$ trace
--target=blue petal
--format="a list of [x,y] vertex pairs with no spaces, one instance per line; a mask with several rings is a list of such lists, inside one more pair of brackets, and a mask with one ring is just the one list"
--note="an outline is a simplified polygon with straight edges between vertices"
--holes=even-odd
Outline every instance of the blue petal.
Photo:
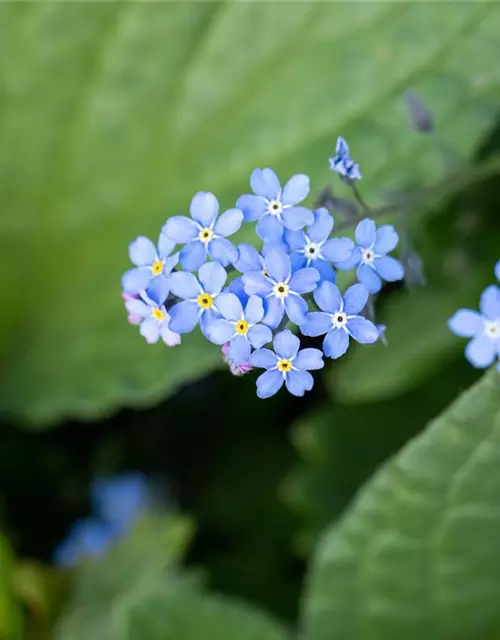
[[282,192],[281,199],[282,203],[286,205],[295,205],[303,201],[308,195],[310,191],[310,182],[309,177],[303,174],[298,174],[291,177],[285,185]]
[[153,242],[149,239],[143,236],[140,236],[129,245],[129,255],[131,262],[137,266],[142,266],[151,265],[155,262],[157,255],[156,248]]
[[171,254],[175,247],[176,243],[171,239],[167,237],[163,231],[159,234],[158,247],[158,257],[161,259],[166,259]]
[[347,289],[344,295],[344,312],[348,315],[357,315],[365,306],[368,300],[369,293],[364,285],[360,284],[355,284]]
[[200,269],[198,275],[200,281],[205,291],[213,295],[221,292],[226,280],[227,276],[225,269],[217,262],[203,264]]
[[472,365],[477,368],[485,368],[490,366],[493,362],[496,356],[496,351],[494,342],[485,335],[480,335],[471,340],[468,344],[465,350],[465,356]]
[[297,251],[304,248],[306,244],[306,240],[305,236],[304,231],[292,231],[285,229],[284,238],[288,246],[291,251]]
[[[344,263],[350,260],[355,246],[351,239],[347,238],[332,238],[326,242],[321,248],[321,252],[324,257],[331,262],[336,263]],[[356,257],[355,262],[353,266],[349,266],[349,268],[353,268],[359,261]]]
[[319,243],[325,241],[332,231],[334,224],[333,218],[326,208],[319,208],[314,213],[314,223],[307,228],[307,235],[312,242]]
[[198,323],[200,316],[200,307],[196,302],[190,301],[187,301],[176,304],[170,311],[171,320],[170,318],[169,328],[173,331],[180,334],[188,333],[194,329]]
[[163,305],[168,295],[170,288],[170,284],[168,279],[160,276],[152,279],[152,280],[149,286],[146,290],[146,296],[151,300],[158,306]]
[[362,344],[371,344],[377,341],[379,337],[379,331],[375,325],[370,321],[360,316],[356,316],[356,317],[349,319],[347,323],[347,328],[351,336],[358,342]]
[[316,337],[328,333],[332,328],[332,322],[331,317],[329,314],[321,312],[314,312],[307,314],[306,322],[301,325],[300,328],[301,333],[305,336]]
[[195,271],[199,269],[202,264],[206,261],[207,253],[206,245],[197,239],[186,244],[180,251],[180,262],[183,268],[189,271]]
[[379,254],[383,254],[384,255],[390,252],[397,246],[399,238],[397,233],[392,225],[385,225],[380,227],[376,231],[376,239],[374,247],[374,251]]
[[365,264],[361,264],[357,269],[357,277],[360,283],[364,285],[371,294],[374,294],[381,290],[382,284],[381,278],[379,276],[371,267]]
[[263,270],[263,259],[256,248],[248,244],[240,244],[238,247],[238,258],[234,264],[235,268],[242,273],[249,271],[256,271]]
[[262,169],[257,168],[252,173],[250,177],[250,184],[253,190],[258,196],[262,196],[270,200],[277,199],[279,196],[281,190],[281,186],[278,178],[274,171],[268,168]]
[[267,209],[267,203],[265,199],[259,196],[247,194],[239,197],[235,205],[244,213],[244,221],[251,222],[261,218]]
[[291,273],[291,266],[290,257],[280,249],[272,248],[266,254],[265,265],[270,278],[277,282],[285,282]]
[[376,240],[376,225],[374,221],[367,218],[358,223],[355,231],[355,235],[357,244],[364,248],[368,248],[374,244]]
[[134,315],[144,318],[150,316],[151,312],[151,307],[141,300],[137,299],[132,299],[126,301],[125,305],[128,313]]
[[300,350],[297,356],[293,362],[294,367],[300,370],[317,370],[324,367],[323,354],[319,349],[311,348],[305,348],[307,349]]
[[283,224],[277,217],[269,214],[265,214],[260,219],[256,228],[256,232],[259,237],[266,242],[280,242],[283,234]]
[[127,293],[132,294],[136,294],[147,287],[153,276],[152,275],[150,267],[140,267],[129,270],[123,275],[121,281],[122,289]]
[[249,295],[253,295],[266,296],[271,293],[273,289],[273,285],[269,278],[263,275],[262,271],[251,271],[246,273],[242,276],[242,280],[246,294]]
[[349,157],[349,153],[350,153],[349,147],[346,141],[343,137],[339,136],[337,139],[336,146],[336,154],[337,154],[342,157]]
[[149,344],[153,344],[157,343],[160,337],[160,324],[155,318],[151,317],[145,319],[141,324],[139,329],[140,333],[145,339]]
[[291,254],[290,259],[291,257],[291,266],[292,274],[299,270],[307,266],[307,260],[303,253],[296,252]]
[[163,274],[164,276],[168,276],[172,271],[175,267],[178,264],[180,255],[179,253],[175,253],[175,254],[165,258],[163,269]]
[[103,521],[121,532],[125,532],[132,526],[139,515],[150,506],[151,502],[150,488],[147,480],[141,473],[125,473],[117,476],[101,477],[93,481],[91,488],[91,501],[94,513]]
[[248,294],[245,293],[242,277],[237,277],[230,283],[227,289],[227,292],[235,294],[239,299],[243,306],[246,304],[249,298]]
[[314,379],[310,373],[306,371],[289,371],[286,376],[286,388],[292,395],[300,397],[303,396],[306,391],[310,391],[313,387],[314,383]]
[[234,329],[234,325],[223,319],[214,319],[211,323],[207,323],[205,332],[208,339],[215,344],[222,345],[228,343],[232,338],[235,332]]
[[234,245],[230,241],[225,238],[214,238],[209,244],[209,251],[211,258],[224,266],[234,263],[238,257],[238,251]]
[[349,345],[349,336],[347,332],[342,329],[334,328],[326,335],[323,344],[323,349],[326,356],[335,359],[339,358],[346,353]]
[[325,281],[317,286],[313,293],[314,300],[320,309],[329,313],[334,313],[340,310],[343,304],[342,297],[338,288],[335,284]]
[[300,340],[289,330],[285,330],[275,335],[273,342],[274,350],[277,356],[286,359],[291,359],[295,357],[300,347]]
[[253,324],[261,321],[264,315],[264,309],[262,299],[256,295],[252,295],[248,300],[245,309],[245,320],[251,324]]
[[217,216],[219,209],[219,205],[217,199],[214,194],[207,192],[200,191],[192,199],[190,207],[190,211],[192,218],[200,224],[203,228],[211,227]]
[[190,241],[198,235],[199,229],[198,225],[192,220],[184,216],[175,216],[168,219],[165,225],[163,226],[162,231],[169,239],[179,244],[183,244]]
[[220,216],[216,222],[214,229],[214,232],[219,235],[225,237],[229,236],[237,232],[240,228],[243,221],[243,213],[239,208],[234,208],[226,211]]
[[495,275],[498,280],[500,280],[500,259],[496,264],[494,270]]
[[277,328],[281,321],[285,312],[285,308],[281,300],[275,297],[272,297],[267,300],[265,314],[262,322],[273,329]]
[[469,338],[481,333],[484,327],[484,321],[481,315],[475,311],[467,309],[459,309],[450,319],[448,322],[448,326],[452,332],[461,337],[467,337]]
[[320,278],[319,272],[314,267],[306,267],[295,272],[292,276],[289,282],[290,291],[302,294],[311,292],[315,289]]
[[160,330],[160,334],[163,341],[166,345],[171,346],[175,346],[181,343],[181,338],[179,334],[171,330],[169,325],[170,315],[167,321],[163,323]]
[[57,548],[54,555],[54,561],[57,565],[66,566],[73,566],[85,558],[101,556],[106,552],[116,536],[115,530],[111,527],[93,518],[87,518],[76,522],[71,529],[63,542]]
[[376,258],[374,261],[375,268],[379,275],[385,280],[389,282],[400,280],[404,277],[404,270],[402,264],[397,260],[389,256],[385,256],[380,258]]
[[241,320],[243,316],[243,310],[242,305],[238,297],[232,293],[222,293],[217,296],[217,307],[222,316],[228,320],[235,321]]
[[179,298],[188,299],[196,298],[203,291],[196,277],[192,273],[179,271],[172,273],[169,277],[169,283],[171,292]]
[[306,301],[298,295],[290,294],[285,299],[285,308],[287,315],[291,322],[300,326],[305,322],[308,310],[308,306]]
[[352,252],[350,257],[345,261],[334,264],[340,270],[349,270],[354,268],[358,266],[361,260],[362,256],[362,251],[359,247],[355,247]]
[[495,320],[500,317],[500,289],[495,285],[490,285],[481,294],[479,307],[482,314],[490,320]]
[[274,352],[269,349],[262,349],[262,348],[253,352],[250,357],[249,361],[252,366],[258,368],[262,368],[269,369],[275,367],[277,363],[277,357]]
[[264,257],[264,262],[267,255],[268,251],[276,249],[281,251],[288,255],[290,251],[289,245],[285,242],[283,236],[278,239],[266,241],[263,243],[262,254]]
[[277,393],[283,385],[284,379],[282,373],[275,369],[273,370],[269,370],[259,376],[256,381],[257,389],[257,396],[262,399],[270,397]]
[[234,364],[239,365],[243,364],[248,362],[251,352],[251,346],[248,340],[242,335],[236,335],[231,341],[229,351],[229,358]]
[[253,347],[256,349],[260,349],[264,344],[271,342],[272,338],[272,332],[270,328],[262,324],[257,324],[250,328],[248,332],[248,339]]
[[200,328],[203,334],[208,338],[208,333],[211,326],[215,321],[221,319],[221,317],[217,310],[213,307],[208,309],[203,310],[200,317]]
[[295,231],[303,229],[305,226],[310,225],[314,222],[314,214],[309,208],[293,206],[284,210],[282,214],[283,225],[287,230]]
[[334,269],[327,261],[320,259],[316,259],[310,264],[319,272],[321,280],[327,280],[336,283],[336,274]]

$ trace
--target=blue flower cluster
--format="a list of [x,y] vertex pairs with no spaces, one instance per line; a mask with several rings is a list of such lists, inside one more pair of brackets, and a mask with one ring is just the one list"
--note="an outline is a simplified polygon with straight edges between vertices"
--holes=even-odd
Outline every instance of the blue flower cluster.
[[[142,236],[130,244],[129,255],[135,267],[123,275],[122,285],[130,322],[140,326],[140,332],[150,344],[161,339],[168,345],[178,344],[181,336],[199,327],[209,341],[222,346],[223,357],[234,374],[241,375],[254,367],[267,369],[257,380],[257,395],[262,398],[272,396],[284,384],[290,393],[300,397],[314,385],[310,371],[323,367],[323,353],[318,349],[299,349],[300,341],[286,326],[290,323],[306,336],[324,336],[323,351],[326,357],[337,359],[346,352],[351,339],[363,344],[373,343],[383,336],[383,331],[362,315],[369,296],[378,292],[383,282],[400,280],[403,276],[402,263],[387,254],[397,246],[398,236],[391,224],[378,227],[372,219],[361,220],[355,229],[355,241],[345,237],[332,237],[334,221],[327,208],[312,210],[302,205],[310,190],[309,178],[301,174],[293,176],[282,186],[275,171],[267,168],[253,170],[250,179],[252,193],[239,196],[235,206],[220,214],[217,198],[211,193],[199,192],[192,199],[189,216],[175,216],[168,219],[161,232],[157,246]],[[333,170],[352,180],[361,178],[358,166],[351,160],[346,142],[339,138],[336,157],[329,162]],[[261,251],[249,244],[235,245],[230,239],[240,228],[243,222],[256,222],[256,233],[261,242]],[[336,285],[336,271],[355,269],[359,283],[349,287],[343,296]],[[272,342],[274,351],[263,347]]]
[[[452,316],[448,322],[449,329],[458,336],[470,339],[465,349],[465,357],[475,368],[487,368],[497,361],[497,368],[500,372],[500,287],[491,284],[481,294],[479,304],[479,312],[469,309],[460,309]],[[500,259],[496,264],[494,271],[496,277],[500,281]]]

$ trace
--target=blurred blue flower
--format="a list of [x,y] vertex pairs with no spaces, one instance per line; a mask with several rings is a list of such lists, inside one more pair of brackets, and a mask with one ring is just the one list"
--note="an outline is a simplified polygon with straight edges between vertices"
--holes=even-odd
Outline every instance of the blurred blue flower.
[[55,550],[53,556],[53,560],[56,565],[63,566],[74,566],[81,560],[85,558],[98,557],[105,554],[116,537],[116,532],[108,525],[94,518],[87,518],[79,520],[73,525],[64,539]]
[[481,313],[468,309],[460,309],[448,320],[448,325],[451,331],[461,337],[472,338],[465,348],[465,358],[476,368],[485,368],[490,366],[500,354],[500,290],[496,285],[491,285],[481,294],[479,307]]
[[202,332],[206,335],[207,328],[213,320],[220,317],[216,304],[217,297],[223,289],[227,276],[225,269],[217,262],[211,262],[201,265],[197,278],[190,272],[177,271],[170,276],[170,285],[172,293],[185,301],[176,304],[170,311],[171,318],[170,323],[170,329],[181,334],[191,332],[199,322]]
[[137,294],[148,287],[153,280],[159,277],[164,277],[169,275],[173,268],[177,265],[179,258],[179,253],[171,254],[176,244],[163,233],[161,233],[158,242],[157,248],[150,239],[140,236],[129,245],[129,255],[131,262],[137,267],[126,272],[122,277],[122,287],[125,293],[132,294]]
[[496,277],[500,282],[500,260],[498,260],[495,266],[494,271]]
[[278,327],[285,313],[292,322],[299,325],[304,322],[308,308],[307,303],[300,295],[314,291],[320,278],[319,272],[310,266],[300,269],[292,274],[290,257],[280,249],[274,248],[267,252],[265,262],[267,276],[260,271],[248,271],[241,277],[247,295],[258,295],[266,300],[266,308],[263,323],[272,328]]
[[362,176],[360,175],[359,165],[354,162],[350,156],[350,152],[349,147],[346,141],[343,137],[338,137],[336,145],[336,155],[329,160],[330,168],[331,169],[345,178],[352,181],[360,180]]
[[217,198],[211,193],[199,191],[193,198],[190,207],[191,219],[184,216],[176,216],[169,218],[163,228],[163,233],[174,242],[180,244],[185,244],[180,253],[180,261],[183,268],[189,271],[196,271],[206,260],[208,254],[214,260],[226,266],[234,262],[238,256],[237,248],[226,238],[238,232],[243,220],[243,212],[237,208],[227,210],[218,217],[219,205]]
[[305,199],[309,193],[310,183],[308,176],[302,174],[294,175],[285,185],[282,190],[279,179],[273,170],[266,168],[264,169],[255,169],[251,174],[250,183],[255,195],[250,194],[241,196],[237,201],[237,207],[242,210],[246,221],[259,220],[256,230],[259,237],[267,243],[278,242],[282,239],[284,228],[291,230],[299,230],[314,221],[313,213],[308,208],[296,206]]
[[358,315],[365,306],[368,299],[368,292],[362,284],[356,284],[348,288],[343,298],[336,284],[324,280],[313,293],[314,300],[322,311],[309,313],[306,321],[300,328],[302,333],[306,336],[318,336],[326,334],[323,344],[323,349],[326,356],[335,359],[345,354],[349,346],[350,337],[362,344],[368,344],[376,342],[379,338],[379,331],[373,323],[362,316]]
[[355,235],[357,245],[353,250],[349,259],[336,265],[339,270],[347,270],[357,267],[357,277],[360,283],[364,285],[371,295],[377,293],[382,288],[382,280],[392,282],[403,279],[404,271],[402,264],[398,260],[386,255],[395,248],[399,240],[398,235],[392,225],[385,225],[377,229],[374,221],[370,219],[364,219],[356,226]]
[[305,392],[312,389],[314,380],[309,370],[321,369],[324,365],[321,351],[313,348],[304,349],[299,351],[300,341],[291,331],[285,330],[275,336],[273,342],[274,352],[269,349],[259,349],[253,352],[249,361],[253,367],[262,368],[268,370],[257,378],[257,394],[259,398],[267,398],[273,395],[285,384],[289,392],[296,396],[303,396]]
[[383,324],[377,324],[376,327],[378,331],[379,335],[378,339],[386,346],[388,345],[386,334],[387,326]]
[[331,264],[345,261],[350,257],[354,248],[354,242],[348,238],[336,238],[328,239],[334,226],[334,220],[325,207],[315,210],[313,224],[308,226],[306,231],[285,231],[285,240],[293,252],[291,256],[292,271],[305,267],[313,267],[317,269],[322,279],[335,282],[336,274]]
[[229,343],[228,357],[236,366],[248,361],[252,348],[258,349],[272,340],[272,332],[270,328],[260,323],[264,316],[264,308],[262,299],[255,295],[250,295],[244,311],[240,300],[234,293],[221,293],[217,299],[217,307],[223,318],[212,321],[207,330],[207,337],[216,344],[221,345]]

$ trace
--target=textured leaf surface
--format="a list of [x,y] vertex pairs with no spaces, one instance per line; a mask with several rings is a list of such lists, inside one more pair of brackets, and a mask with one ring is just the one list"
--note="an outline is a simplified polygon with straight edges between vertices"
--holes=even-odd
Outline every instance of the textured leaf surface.
[[178,348],[148,347],[125,321],[118,280],[127,266],[126,244],[140,233],[155,236],[167,216],[186,212],[191,196],[199,189],[215,191],[227,208],[247,189],[248,174],[256,166],[273,166],[283,178],[297,171],[310,173],[317,192],[328,177],[327,161],[338,133],[346,136],[363,170],[367,196],[375,196],[381,190],[436,177],[440,158],[430,156],[426,142],[411,132],[399,96],[410,84],[432,107],[444,138],[467,155],[491,123],[497,110],[500,68],[490,62],[496,52],[500,10],[494,3],[294,3],[221,3],[3,4],[0,8],[0,285],[4,294],[0,322],[0,409],[32,422],[45,423],[71,415],[90,417],[124,404],[148,403],[218,365],[218,350],[192,335]]
[[340,524],[327,531],[317,551],[309,578],[304,607],[304,624],[308,640],[387,640],[397,638],[438,640],[476,638],[500,626],[498,603],[500,596],[500,549],[496,541],[500,535],[500,511],[497,504],[500,491],[500,379],[497,371],[490,371],[382,469],[362,492],[350,512]]

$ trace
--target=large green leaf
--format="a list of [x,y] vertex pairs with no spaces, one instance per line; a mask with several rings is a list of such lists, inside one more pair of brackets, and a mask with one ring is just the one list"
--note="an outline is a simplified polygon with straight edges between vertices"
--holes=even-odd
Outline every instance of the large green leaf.
[[304,606],[304,626],[308,640],[387,640],[403,638],[410,640],[476,639],[500,626],[500,582],[499,578],[500,558],[500,510],[497,505],[500,492],[500,376],[497,371],[491,371],[461,397],[379,472],[363,491],[343,522],[327,531],[318,548],[309,577]]
[[317,192],[328,178],[327,161],[338,133],[347,136],[364,172],[366,195],[373,198],[382,189],[435,178],[441,159],[430,154],[426,142],[410,131],[398,97],[410,84],[430,103],[445,139],[467,156],[492,122],[498,105],[500,68],[494,64],[500,20],[500,8],[493,3],[92,3],[4,3],[0,8],[0,284],[4,298],[0,318],[0,409],[31,422],[46,423],[71,415],[90,417],[124,404],[148,403],[218,365],[218,349],[191,335],[175,349],[149,348],[125,321],[119,287],[120,274],[127,266],[126,244],[138,234],[156,235],[167,215],[186,212],[191,196],[200,188],[218,193],[224,207],[232,206],[238,194],[246,191],[249,172],[256,166],[273,166],[283,178],[297,171],[310,173]]

